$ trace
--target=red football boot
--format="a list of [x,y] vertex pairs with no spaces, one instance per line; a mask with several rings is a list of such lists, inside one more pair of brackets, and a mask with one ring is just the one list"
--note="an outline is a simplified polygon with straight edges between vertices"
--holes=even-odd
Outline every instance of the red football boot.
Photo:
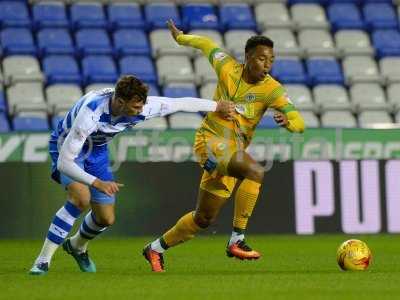
[[228,257],[235,257],[242,260],[247,260],[258,259],[262,256],[261,255],[260,253],[256,251],[251,249],[246,243],[245,240],[241,240],[229,246],[230,245],[227,246],[226,253]]
[[164,265],[163,254],[157,252],[151,249],[150,245],[148,245],[143,249],[143,253],[142,253],[146,260],[150,263],[152,271],[155,272],[164,272]]

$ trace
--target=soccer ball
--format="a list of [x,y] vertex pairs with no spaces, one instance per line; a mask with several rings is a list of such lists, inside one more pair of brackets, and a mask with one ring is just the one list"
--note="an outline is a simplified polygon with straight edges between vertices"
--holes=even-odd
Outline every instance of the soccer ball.
[[372,258],[371,252],[367,245],[363,241],[354,239],[350,239],[342,243],[339,247],[337,251],[337,262],[342,270],[350,270],[354,271],[359,270],[366,270],[371,262]]

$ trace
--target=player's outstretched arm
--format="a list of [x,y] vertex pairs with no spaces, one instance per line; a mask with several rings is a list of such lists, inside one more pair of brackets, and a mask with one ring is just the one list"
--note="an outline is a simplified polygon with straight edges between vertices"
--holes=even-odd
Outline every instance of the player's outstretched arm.
[[235,106],[233,102],[229,101],[221,100],[217,102],[212,100],[206,99],[189,97],[175,98],[152,96],[148,96],[146,104],[143,111],[147,119],[154,117],[165,116],[179,111],[188,112],[218,112],[223,118],[227,119],[231,119],[235,112]]
[[181,45],[188,46],[201,50],[206,57],[210,57],[209,56],[213,49],[219,48],[219,46],[211,39],[207,37],[195,35],[185,34],[180,30],[176,27],[175,23],[171,19],[167,21],[167,24],[172,36],[177,43]]

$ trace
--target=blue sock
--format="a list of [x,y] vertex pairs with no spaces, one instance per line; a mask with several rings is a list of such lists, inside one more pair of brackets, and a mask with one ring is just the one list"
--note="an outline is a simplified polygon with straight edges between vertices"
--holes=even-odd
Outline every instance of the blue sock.
[[68,201],[63,207],[58,210],[51,224],[47,235],[47,239],[58,245],[62,244],[64,240],[68,235],[75,221],[79,216],[81,212],[75,205]]
[[64,240],[68,235],[75,221],[79,216],[81,212],[76,206],[71,203],[72,202],[67,201],[66,204],[57,211],[47,233],[47,237],[45,240],[40,253],[35,262],[35,264],[42,263],[46,263],[50,264],[52,258],[55,252],[59,246]]

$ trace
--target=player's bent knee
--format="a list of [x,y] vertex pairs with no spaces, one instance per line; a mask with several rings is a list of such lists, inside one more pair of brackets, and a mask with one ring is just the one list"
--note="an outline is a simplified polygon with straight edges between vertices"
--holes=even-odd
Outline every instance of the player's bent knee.
[[258,164],[255,164],[251,166],[248,171],[245,175],[245,178],[261,183],[262,183],[264,176],[264,170],[262,166]]
[[215,222],[216,217],[214,216],[203,215],[199,214],[195,214],[194,219],[195,223],[200,227],[202,228],[206,228],[208,227]]
[[96,216],[96,222],[103,226],[108,226],[106,227],[113,225],[115,222],[115,217],[114,215],[111,215],[107,216]]
[[70,196],[68,201],[69,201],[82,212],[83,211],[84,211],[88,208],[90,201],[91,200],[87,199],[84,197],[75,196],[73,197]]

